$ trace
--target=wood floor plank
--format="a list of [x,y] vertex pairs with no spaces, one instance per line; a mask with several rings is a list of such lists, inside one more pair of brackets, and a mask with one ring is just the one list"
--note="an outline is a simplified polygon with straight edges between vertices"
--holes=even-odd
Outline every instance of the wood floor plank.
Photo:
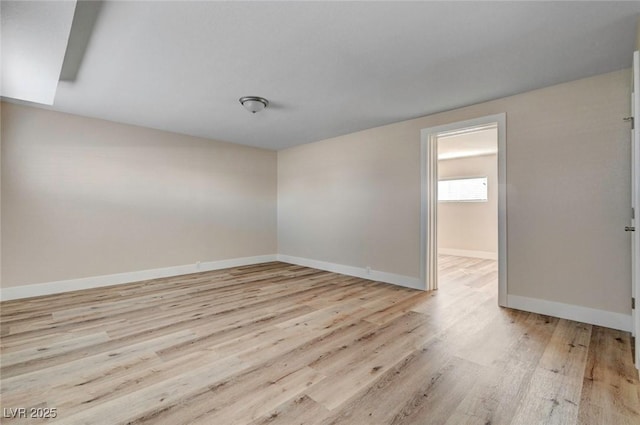
[[439,290],[423,292],[309,268],[274,262],[0,303],[0,401],[3,425],[45,423],[5,414],[19,408],[56,408],[58,416],[45,422],[61,424],[127,424],[334,425],[443,424],[447,425],[576,424],[640,424],[640,381],[633,363],[629,333],[497,307],[497,265],[496,261],[452,256],[439,256]]
[[446,365],[434,374],[425,376],[423,383],[403,405],[401,409],[388,424],[394,425],[423,424],[445,424],[457,407],[463,400],[468,389],[476,381],[482,366],[452,356]]
[[[480,364],[486,364],[477,380],[469,390],[465,398],[447,421],[447,425],[468,424],[510,424],[516,412],[515,406],[519,406],[526,394],[535,370],[556,327],[557,321],[540,315],[521,312],[512,312],[507,316],[513,323],[514,327],[510,329],[510,336],[511,346],[502,348],[504,352],[498,353],[493,350],[481,350],[486,356],[492,351],[496,354],[492,361],[488,361],[491,357],[484,358],[480,357]],[[488,326],[487,330],[493,331],[492,326]],[[487,341],[485,345],[490,345],[492,341]],[[474,356],[466,359],[478,358]]]
[[328,356],[319,361],[312,363],[311,366],[329,376],[334,376],[333,380],[326,380],[311,388],[307,393],[311,398],[332,410],[368,386],[398,361],[417,349],[429,340],[434,334],[433,330],[420,314],[414,312],[411,317],[403,317],[391,322],[389,326],[362,336],[361,340],[332,356]]
[[151,385],[125,396],[127,402],[126,409],[122,409],[122,398],[112,398],[93,407],[65,417],[51,423],[78,425],[133,423],[139,422],[141,418],[157,417],[169,407],[173,405],[183,403],[185,399],[192,397],[199,393],[208,391],[210,386],[237,372],[246,366],[243,362],[234,357],[228,357],[215,362],[207,363],[203,366],[191,369],[187,372],[174,376],[167,380]]
[[631,364],[626,359],[627,354],[630,350],[630,341],[629,334],[623,332],[608,330],[594,326],[591,337],[581,399],[579,417],[579,424],[593,423],[597,421],[601,423],[626,423],[640,416],[640,383]]
[[399,412],[403,405],[426,383],[429,378],[437,375],[438,371],[444,367],[449,358],[445,342],[439,339],[434,339],[420,349],[413,352],[399,361],[357,396],[352,398],[336,409],[332,415],[323,420],[322,425],[342,425],[375,423],[386,424],[390,423]]
[[11,377],[2,376],[0,383],[0,388],[6,402],[16,392],[27,392],[37,399],[41,393],[64,383],[71,384],[80,387],[92,382],[101,380],[119,373],[126,373],[136,367],[145,367],[142,363],[156,357],[156,351],[175,344],[179,344],[184,341],[192,340],[195,336],[191,331],[185,330],[132,344],[117,350],[109,351],[75,360],[62,363],[53,367],[41,369]]
[[535,370],[526,395],[521,401],[519,408],[512,423],[525,425],[533,421],[537,423],[556,424],[576,423],[587,357],[588,347],[592,326],[564,320],[560,320],[548,345]]
[[311,399],[306,395],[302,395],[286,402],[264,416],[250,423],[250,425],[305,425],[316,424],[320,420],[329,415],[329,411],[325,408]]

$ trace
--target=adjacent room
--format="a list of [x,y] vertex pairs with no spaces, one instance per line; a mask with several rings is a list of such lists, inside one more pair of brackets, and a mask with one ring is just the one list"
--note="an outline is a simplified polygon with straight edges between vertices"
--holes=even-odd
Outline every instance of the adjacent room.
[[640,199],[640,3],[620,1],[570,2],[285,2],[2,0],[0,4],[0,403],[2,424],[452,425],[640,424],[640,316],[635,308],[640,282],[640,232],[636,231]]
[[498,253],[498,131],[497,122],[480,126],[460,129],[437,134],[438,196],[437,231],[438,288],[442,284],[476,286],[497,285]]

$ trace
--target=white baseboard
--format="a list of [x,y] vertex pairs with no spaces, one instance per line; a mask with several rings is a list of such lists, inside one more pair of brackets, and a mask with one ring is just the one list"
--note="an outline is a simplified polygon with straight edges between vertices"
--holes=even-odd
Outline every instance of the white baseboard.
[[128,283],[187,274],[263,263],[277,261],[277,254],[237,258],[217,261],[203,262],[192,264],[130,272],[59,281],[11,287],[0,288],[0,300],[4,301],[73,291]]
[[467,250],[448,248],[438,248],[438,254],[458,256],[466,257],[479,258],[484,259],[497,260],[498,256],[496,252],[485,251]]
[[393,284],[414,289],[425,290],[424,283],[419,278],[396,274],[373,270],[368,270],[365,268],[339,264],[286,255],[278,254],[277,257],[278,261],[318,269],[347,275],[361,278]]
[[[278,261],[397,285],[414,289],[424,290],[424,283],[418,278],[363,268],[280,254],[267,255],[238,258],[131,272],[27,285],[12,287],[0,288],[0,300],[5,301],[115,285],[200,272]],[[629,315],[551,301],[514,295],[507,295],[507,307],[526,311],[630,332],[632,328],[632,317]]]
[[514,295],[508,295],[507,302],[508,307],[521,310],[581,322],[629,332],[632,330],[632,324],[631,315],[629,315],[574,305],[533,298]]

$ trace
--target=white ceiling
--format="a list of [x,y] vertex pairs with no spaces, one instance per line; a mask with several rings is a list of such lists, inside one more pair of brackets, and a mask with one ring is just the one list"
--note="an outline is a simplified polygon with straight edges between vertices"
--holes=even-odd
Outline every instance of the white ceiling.
[[[60,82],[52,109],[83,115],[271,149],[279,149],[463,106],[630,66],[640,2],[184,2],[107,2],[102,2],[93,25],[84,24],[85,30],[71,40],[86,36],[84,55],[75,55],[78,62],[73,78]],[[254,116],[240,105],[237,98],[251,94],[270,99],[270,107]],[[81,19],[74,19],[74,28],[82,24]]]
[[443,160],[494,154],[498,152],[498,140],[497,125],[491,128],[460,134],[456,134],[448,136],[438,136],[438,159]]
[[76,4],[75,0],[62,2],[31,1],[13,2],[0,1],[1,55],[1,75],[0,94],[3,96],[51,105],[54,99],[69,37]]

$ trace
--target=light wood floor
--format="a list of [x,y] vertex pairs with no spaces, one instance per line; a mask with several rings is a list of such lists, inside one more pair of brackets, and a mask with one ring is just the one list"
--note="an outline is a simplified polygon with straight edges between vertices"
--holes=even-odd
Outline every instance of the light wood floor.
[[632,361],[629,333],[497,307],[496,265],[493,261],[442,256],[440,290],[427,293],[282,263],[272,263],[11,302],[1,303],[1,402],[4,416],[19,407],[58,409],[55,420],[2,418],[2,423],[119,424],[324,424],[373,425],[384,424],[524,424],[640,424],[640,384]]

